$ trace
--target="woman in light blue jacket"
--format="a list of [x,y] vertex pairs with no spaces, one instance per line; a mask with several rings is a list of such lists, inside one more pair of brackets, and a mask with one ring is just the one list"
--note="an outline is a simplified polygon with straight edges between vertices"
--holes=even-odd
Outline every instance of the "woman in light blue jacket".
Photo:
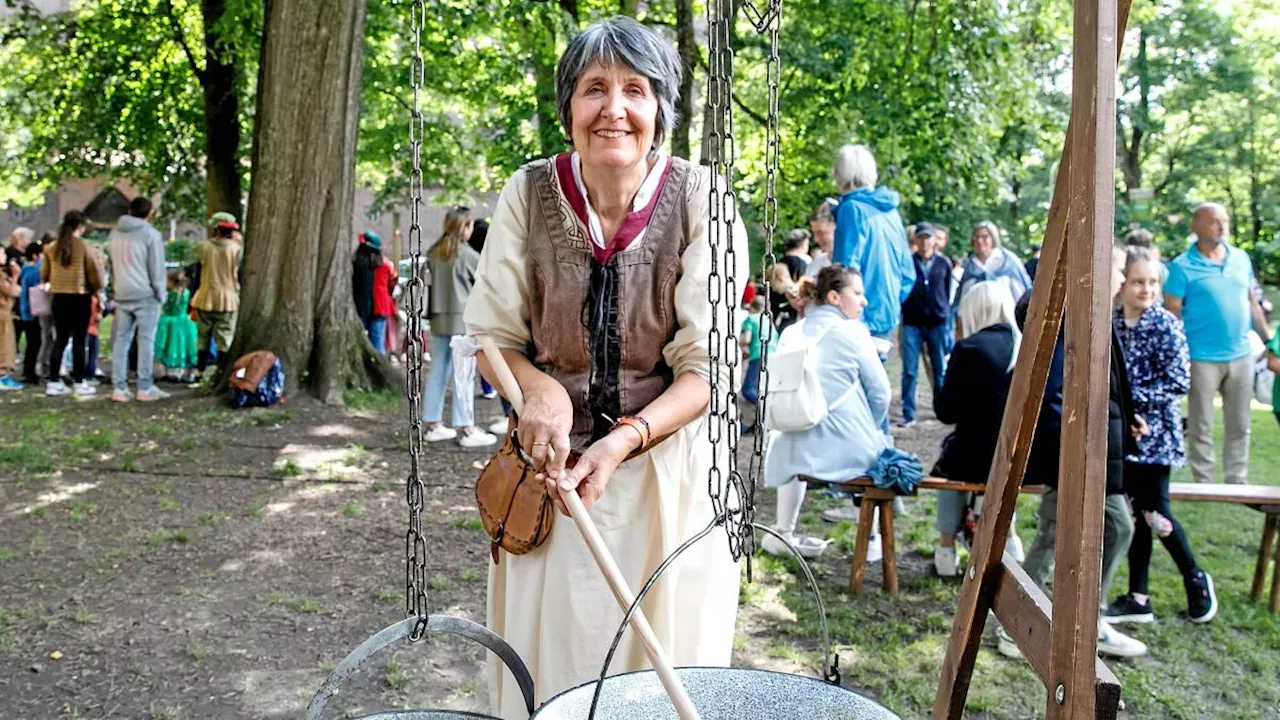
[[953,315],[958,312],[962,297],[977,283],[989,281],[999,282],[1008,289],[1016,304],[1031,287],[1032,282],[1021,260],[1013,253],[1002,246],[1000,229],[991,221],[984,221],[975,225],[970,238],[972,251],[963,264],[963,274],[953,301]]
[[[819,272],[812,304],[803,321],[786,329],[780,341],[780,349],[794,342],[811,342],[830,327],[819,347],[819,378],[826,401],[831,404],[853,391],[819,423],[806,431],[776,433],[765,460],[765,485],[778,489],[776,530],[791,541],[807,557],[817,557],[826,546],[826,541],[794,535],[806,484],[795,477],[801,475],[827,481],[842,481],[863,476],[875,465],[882,451],[893,444],[882,428],[886,426],[891,395],[890,383],[868,328],[860,318],[867,304],[862,279],[855,269],[833,264]],[[774,554],[783,548],[772,536],[765,536],[762,548]]]

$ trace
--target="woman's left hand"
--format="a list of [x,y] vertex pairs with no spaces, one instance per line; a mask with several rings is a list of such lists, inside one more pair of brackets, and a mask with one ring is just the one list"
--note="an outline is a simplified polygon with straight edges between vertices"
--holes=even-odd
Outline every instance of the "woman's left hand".
[[603,494],[616,469],[639,444],[639,437],[631,428],[623,427],[615,430],[589,447],[579,458],[574,467],[561,474],[558,482],[549,478],[546,480],[551,497],[562,513],[569,515],[568,509],[560,496],[560,492],[577,491],[586,509],[590,510]]

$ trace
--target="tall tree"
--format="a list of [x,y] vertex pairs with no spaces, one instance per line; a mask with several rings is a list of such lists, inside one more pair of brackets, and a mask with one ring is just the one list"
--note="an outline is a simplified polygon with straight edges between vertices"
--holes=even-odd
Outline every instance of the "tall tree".
[[6,149],[2,170],[7,185],[48,188],[61,180],[103,175],[126,178],[146,192],[164,192],[165,210],[196,217],[208,210],[229,210],[240,214],[245,175],[242,131],[252,120],[241,108],[248,91],[243,76],[256,62],[261,22],[259,1],[247,0],[99,0],[78,3],[68,12],[45,15],[27,11],[0,28],[0,100],[6,108],[0,115],[0,137],[21,139]]
[[258,88],[253,153],[254,178],[251,192],[240,318],[232,355],[265,347],[281,358],[293,383],[300,381],[315,395],[326,402],[341,402],[346,387],[386,385],[388,368],[364,338],[351,301],[352,216],[359,103],[363,64],[364,0],[267,0]]

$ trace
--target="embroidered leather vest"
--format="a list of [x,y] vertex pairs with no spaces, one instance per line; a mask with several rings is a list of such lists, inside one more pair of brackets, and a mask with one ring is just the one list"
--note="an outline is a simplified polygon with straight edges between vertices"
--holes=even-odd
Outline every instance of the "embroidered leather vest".
[[565,227],[579,227],[555,185],[553,160],[540,160],[525,167],[527,178],[526,219],[530,298],[531,341],[527,351],[534,364],[566,387],[575,411],[570,437],[573,450],[581,451],[607,433],[614,419],[641,411],[670,385],[674,375],[663,359],[663,350],[678,329],[674,303],[675,286],[680,276],[681,257],[688,244],[686,214],[686,186],[694,169],[688,162],[673,157],[670,174],[659,195],[650,201],[657,204],[641,242],[615,254],[605,263],[597,262],[586,233],[569,234]]

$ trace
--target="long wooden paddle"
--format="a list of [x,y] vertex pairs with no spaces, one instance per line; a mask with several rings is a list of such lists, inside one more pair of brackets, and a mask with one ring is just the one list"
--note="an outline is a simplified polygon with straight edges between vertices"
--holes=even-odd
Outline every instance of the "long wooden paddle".
[[[618,603],[624,612],[635,602],[635,596],[612,556],[577,492],[558,491]],[[629,621],[637,633],[647,656],[672,702],[681,720],[701,720],[699,715],[642,610],[638,608]],[[523,410],[523,394],[514,376],[494,341],[489,336],[480,336],[478,340],[506,395],[517,415],[521,415]]]

